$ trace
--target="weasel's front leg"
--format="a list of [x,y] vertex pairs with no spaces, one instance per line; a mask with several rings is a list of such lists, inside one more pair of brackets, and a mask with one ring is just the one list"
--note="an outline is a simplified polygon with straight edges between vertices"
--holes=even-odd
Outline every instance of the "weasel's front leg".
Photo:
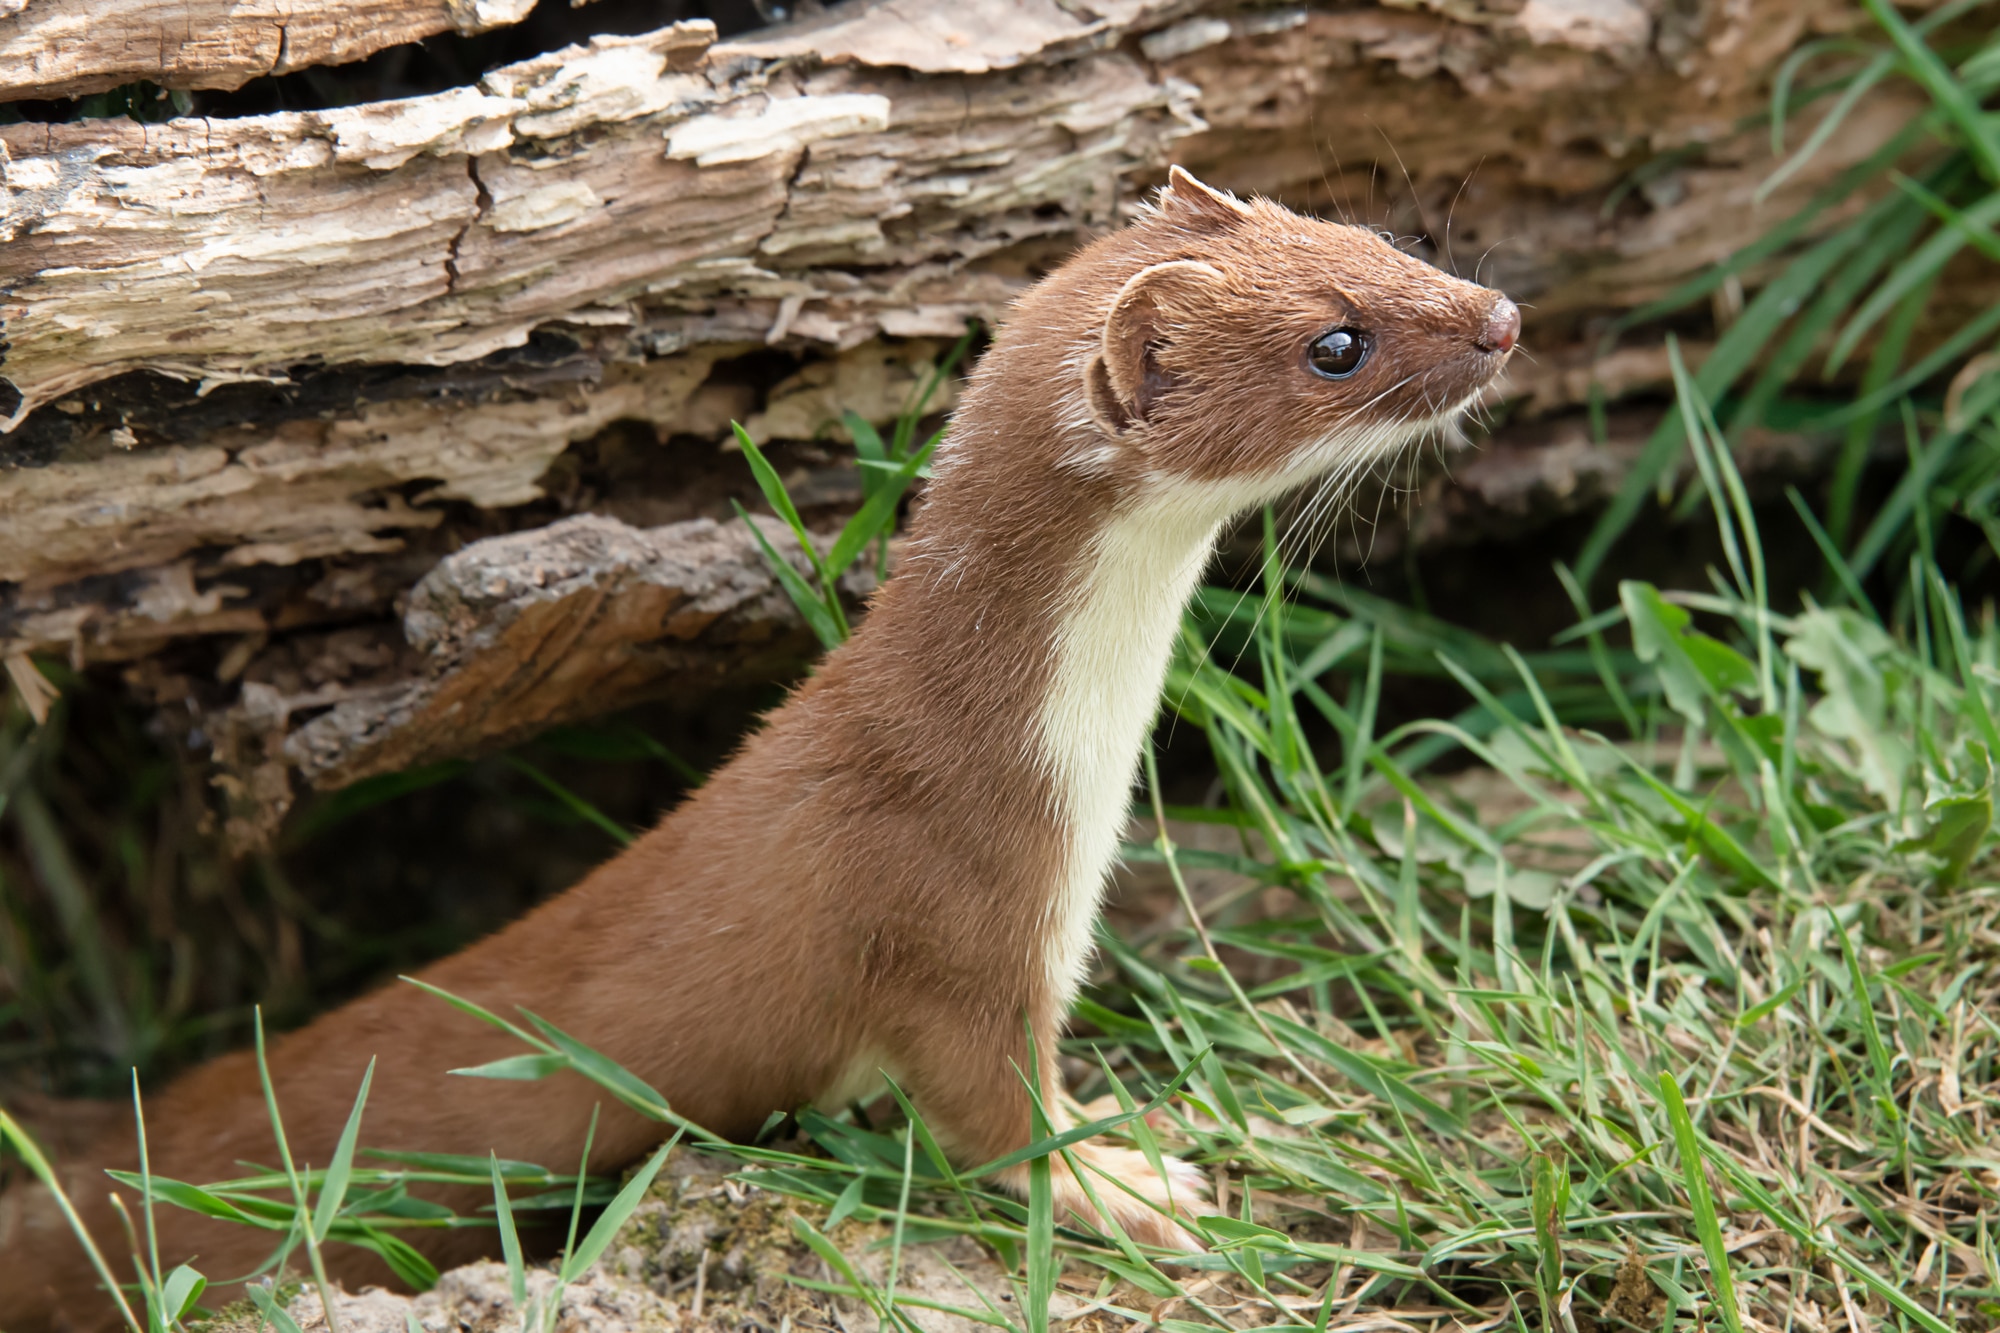
[[[940,1144],[964,1166],[976,1166],[1022,1148],[1031,1141],[1031,1101],[1023,1079],[1028,1066],[1027,1046],[1019,1017],[1002,1018],[988,1013],[956,1023],[929,1006],[921,1030],[906,1031],[895,1044],[895,1058],[906,1090]],[[1190,1164],[1168,1156],[1164,1180],[1142,1153],[1089,1138],[1067,1150],[1089,1181],[1090,1192],[1130,1238],[1142,1245],[1193,1253],[1206,1248],[1181,1222],[1208,1198],[1203,1174]],[[1050,1159],[1057,1219],[1068,1217],[1106,1230],[1097,1208],[1063,1157]],[[1057,1034],[1053,1024],[1037,1024],[1043,1104],[1056,1133],[1076,1123],[1063,1105],[1061,1079],[1053,1057]],[[1023,1198],[1029,1192],[1030,1166],[1023,1164],[999,1172],[1000,1183]]]

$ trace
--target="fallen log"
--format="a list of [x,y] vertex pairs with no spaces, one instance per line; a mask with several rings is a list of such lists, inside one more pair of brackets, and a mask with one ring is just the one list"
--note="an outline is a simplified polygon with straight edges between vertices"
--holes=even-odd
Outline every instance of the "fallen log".
[[[1509,421],[1420,515],[1420,542],[1530,529],[1601,495],[1630,440],[1577,444],[1583,401],[1659,392],[1665,360],[1651,344],[1601,354],[1598,328],[1755,236],[1904,123],[1913,94],[1885,87],[1863,102],[1807,169],[1753,207],[1770,159],[1755,119],[1769,68],[1798,43],[1865,21],[1847,0],[1774,0],[1660,13],[1633,0],[1235,8],[1203,1],[851,0],[821,17],[720,42],[705,22],[591,41],[491,71],[476,85],[390,102],[237,118],[0,125],[0,657],[126,663],[137,688],[186,712],[262,810],[279,809],[295,770],[325,784],[462,745],[500,744],[513,731],[377,722],[295,744],[297,708],[249,688],[322,653],[296,693],[421,675],[397,602],[457,547],[539,529],[579,511],[661,522],[723,516],[748,479],[724,447],[731,418],[762,440],[801,442],[798,464],[839,491],[840,412],[889,421],[968,320],[994,322],[1039,269],[1131,208],[1172,159],[1222,185],[1388,226],[1428,256],[1503,286],[1528,306],[1527,348]],[[249,748],[224,740],[238,716],[287,719]],[[693,692],[702,676],[662,666],[649,688]],[[0,23],[50,19],[67,0],[35,0]],[[721,671],[737,644],[724,636],[708,661]]]

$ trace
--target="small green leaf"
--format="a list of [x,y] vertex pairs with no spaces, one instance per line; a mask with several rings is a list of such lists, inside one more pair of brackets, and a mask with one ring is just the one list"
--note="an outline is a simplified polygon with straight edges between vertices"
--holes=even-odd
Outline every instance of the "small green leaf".
[[858,1174],[840,1193],[828,1215],[825,1223],[826,1229],[830,1231],[853,1214],[862,1201],[866,1177]]
[[837,647],[848,637],[844,621],[837,619],[826,600],[812,588],[790,563],[779,554],[741,505],[732,501],[733,507],[749,528],[769,566],[803,617],[827,650]]
[[1755,689],[1756,675],[1753,665],[1739,653],[1716,639],[1696,632],[1691,632],[1681,637],[1681,647],[1706,684],[1717,695],[1731,691],[1750,693]]
[[533,1081],[543,1078],[569,1067],[569,1061],[560,1055],[524,1054],[495,1060],[479,1066],[453,1069],[447,1072],[454,1075],[503,1080]]
[[857,453],[861,458],[876,461],[885,461],[888,457],[887,448],[875,426],[850,408],[843,413],[843,422],[855,442]]
[[1651,584],[1628,580],[1619,585],[1620,600],[1627,613],[1638,659],[1654,667],[1670,706],[1694,725],[1704,721],[1706,701],[1732,691],[1754,690],[1757,678],[1753,664],[1725,644],[1689,628],[1691,617],[1686,609],[1665,601]]
[[760,489],[775,513],[788,525],[820,582],[822,591],[815,593],[788,563],[781,558],[741,505],[732,500],[732,505],[751,531],[778,578],[827,648],[835,647],[848,636],[849,629],[838,599],[834,575],[821,558],[781,478],[741,423],[730,423]]
[[1942,800],[1931,807],[1932,826],[1925,840],[1928,850],[1944,863],[1937,876],[1940,887],[1949,887],[1958,883],[1993,824],[1993,802],[1990,789],[1982,789],[1977,795]]
[[883,474],[889,462],[887,446],[873,424],[850,409],[843,413],[842,420],[855,444],[864,498],[872,498],[880,488]]
[[168,1274],[161,1287],[161,1305],[169,1322],[180,1322],[195,1308],[207,1285],[205,1277],[186,1264],[181,1264]]
[[836,578],[850,566],[866,545],[893,527],[897,505],[920,469],[927,463],[934,449],[935,439],[902,463],[895,472],[879,479],[879,487],[843,528],[825,560],[825,568]]
[[790,528],[810,557],[813,550],[810,535],[782,480],[744,427],[732,421],[732,428],[760,489],[772,509]]

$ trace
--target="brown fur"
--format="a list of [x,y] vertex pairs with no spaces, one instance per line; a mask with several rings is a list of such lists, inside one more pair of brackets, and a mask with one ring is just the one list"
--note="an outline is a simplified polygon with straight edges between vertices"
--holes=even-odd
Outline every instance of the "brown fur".
[[[1488,326],[1513,309],[1498,295],[1439,273],[1363,230],[1303,219],[1267,202],[1239,203],[1179,175],[1136,225],[1095,242],[1025,296],[976,371],[916,527],[908,566],[877,595],[866,621],[706,785],[622,855],[499,934],[426,970],[424,980],[505,1013],[525,1005],[624,1064],[700,1125],[737,1137],[831,1089],[860,1063],[892,1069],[959,1161],[988,1161],[1029,1141],[1024,1015],[1044,1055],[1044,1079],[1070,996],[1048,966],[1072,829],[1036,735],[1063,624],[1104,526],[1169,484],[1229,492],[1218,513],[1396,443],[1457,411],[1506,360]],[[367,1061],[379,1061],[362,1138],[370,1146],[568,1163],[601,1092],[572,1075],[519,1084],[450,1079],[444,1071],[519,1053],[517,1044],[406,985],[389,985],[274,1043],[271,1064],[295,1159],[327,1161]],[[275,1155],[251,1057],[238,1053],[194,1070],[148,1101],[153,1170],[185,1181],[219,1180]],[[39,1187],[0,1197],[0,1325],[14,1333],[105,1322],[109,1307]],[[263,1259],[274,1237],[162,1210],[164,1262],[197,1257],[212,1278],[240,1275]],[[129,1128],[65,1165],[66,1184],[109,1253],[124,1253],[100,1171],[135,1161]],[[1328,382],[1306,369],[1306,344],[1343,323],[1369,329],[1376,345],[1352,379]],[[661,1127],[607,1105],[592,1166],[613,1171],[659,1139]],[[1187,1249],[1196,1243],[1169,1218],[1101,1180],[1096,1190],[1138,1239]],[[1168,1192],[1137,1155],[1086,1143],[1083,1159],[1162,1204]],[[490,1249],[489,1232],[405,1233],[440,1261]],[[349,1283],[385,1279],[372,1256],[349,1254],[335,1268]],[[1061,1204],[1090,1216],[1076,1182],[1061,1177]],[[1176,1174],[1174,1203],[1193,1202],[1193,1175]]]

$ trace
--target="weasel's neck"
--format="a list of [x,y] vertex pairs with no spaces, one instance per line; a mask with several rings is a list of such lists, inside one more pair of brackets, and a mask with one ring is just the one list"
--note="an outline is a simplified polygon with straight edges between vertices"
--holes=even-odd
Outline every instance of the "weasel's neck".
[[1085,969],[1101,890],[1126,826],[1138,764],[1157,705],[1182,613],[1232,506],[1211,487],[1188,484],[1120,503],[1084,487],[1031,487],[963,475],[922,514],[907,564],[883,589],[856,639],[829,662],[806,692],[843,755],[856,756],[876,776],[899,773],[895,789],[923,793],[927,837],[961,851],[967,889],[1012,923],[994,942],[1021,947],[1007,972],[1058,1014],[1066,1010]]
[[1211,496],[1165,495],[1114,514],[1097,532],[1075,568],[1055,625],[1051,668],[1033,739],[1065,831],[1063,869],[1047,908],[1046,980],[1060,1007],[1066,1008],[1084,974],[1101,892],[1127,824],[1136,769],[1153,720],[1184,608],[1210,555],[1222,517]]

